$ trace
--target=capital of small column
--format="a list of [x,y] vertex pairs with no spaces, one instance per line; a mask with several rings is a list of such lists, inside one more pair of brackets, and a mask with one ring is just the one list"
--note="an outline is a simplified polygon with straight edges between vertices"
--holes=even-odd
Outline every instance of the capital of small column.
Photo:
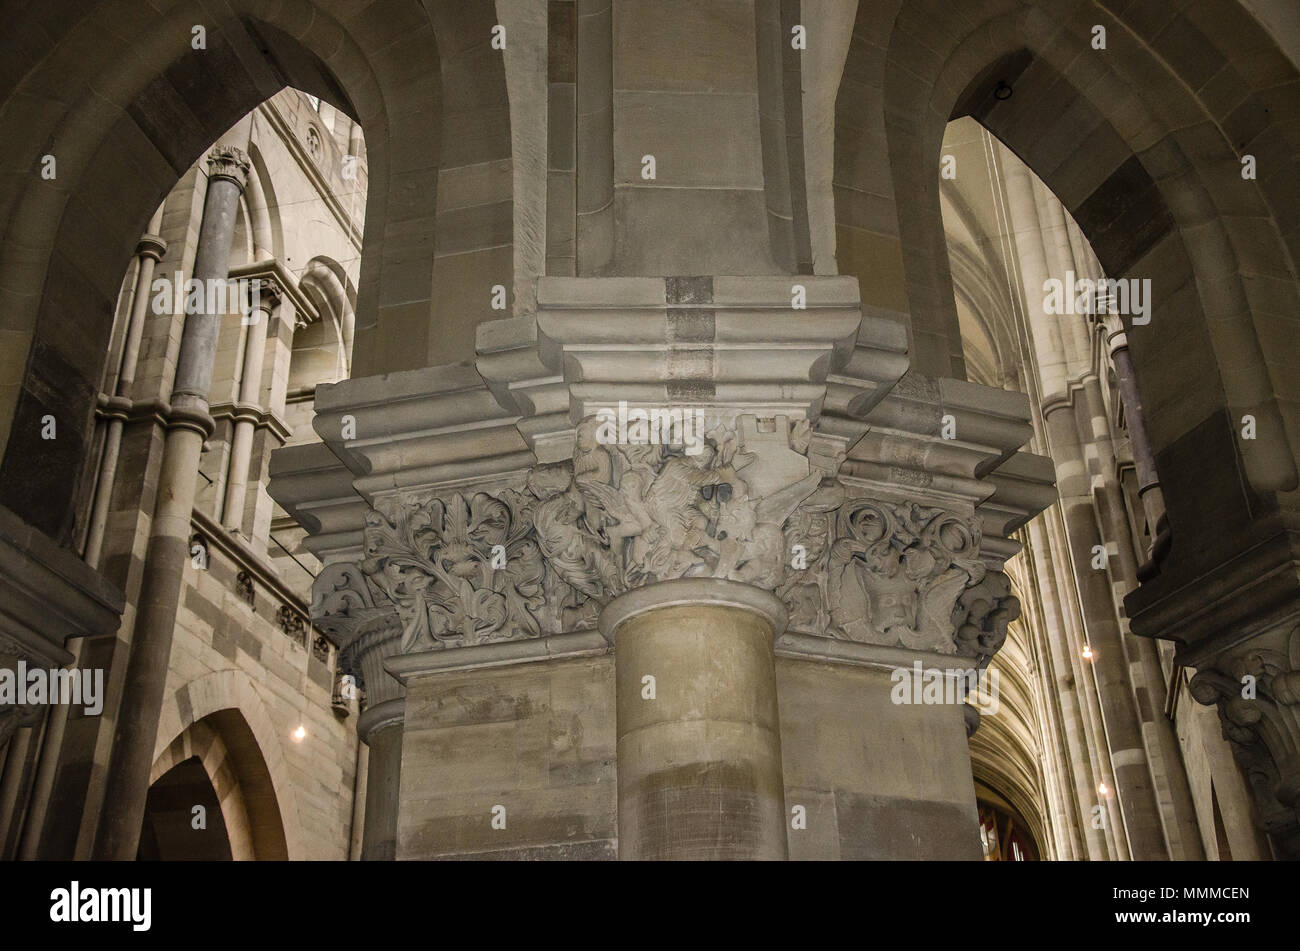
[[275,277],[258,278],[255,285],[255,295],[253,301],[254,308],[262,310],[269,315],[284,297],[285,291],[281,282]]
[[168,245],[166,241],[158,235],[150,234],[143,234],[140,239],[135,250],[136,255],[140,257],[148,257],[157,263],[165,255]]
[[232,182],[241,190],[246,186],[248,175],[251,169],[251,161],[247,153],[235,146],[217,145],[209,153],[207,159],[209,182],[223,179]]

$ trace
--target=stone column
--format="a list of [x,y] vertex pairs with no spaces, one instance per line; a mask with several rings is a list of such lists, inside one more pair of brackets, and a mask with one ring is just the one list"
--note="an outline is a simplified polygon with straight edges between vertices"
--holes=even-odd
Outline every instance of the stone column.
[[396,858],[405,701],[403,686],[383,669],[385,662],[399,652],[402,631],[394,616],[390,615],[362,627],[347,653],[348,661],[359,670],[366,690],[366,707],[357,722],[358,737],[369,747],[367,767],[366,797],[361,855],[362,861],[391,861]]
[[339,670],[358,676],[365,691],[365,708],[357,722],[358,737],[368,748],[363,827],[360,860],[395,860],[404,719],[404,687],[385,670],[385,663],[400,652],[403,628],[391,604],[376,604],[375,593],[357,564],[337,561],[322,568],[313,584],[312,622],[339,648]]
[[[1128,633],[1121,598],[1139,584],[1131,528],[1125,513],[1107,412],[1098,376],[1089,369],[1083,373],[1074,396],[1082,461],[1088,461],[1092,472],[1091,498],[1097,524],[1104,539],[1116,546],[1116,556],[1107,559],[1122,650],[1153,784],[1157,787],[1161,821],[1170,858],[1200,859],[1204,857],[1182,760],[1170,721],[1164,716],[1165,684],[1154,643]],[[1076,252],[1062,204],[1037,182],[1043,238],[1056,273],[1069,283],[1081,276],[1091,276],[1092,263]],[[1090,316],[1078,315],[1068,318],[1076,364],[1093,365]],[[1146,436],[1130,365],[1129,394],[1133,400],[1125,405],[1137,409],[1125,415],[1139,432],[1143,444]],[[1145,477],[1154,483],[1154,465],[1148,445]]]
[[358,722],[358,735],[368,747],[366,794],[361,859],[365,861],[390,861],[396,859],[398,809],[402,752],[404,700],[399,697],[366,708]]
[[[1043,738],[1047,760],[1044,764],[1056,817],[1053,823],[1058,841],[1058,857],[1065,860],[1088,857],[1088,848],[1104,849],[1104,844],[1092,842],[1078,793],[1072,787],[1072,782],[1087,762],[1079,756],[1082,728],[1072,678],[1058,670],[1061,663],[1059,605],[1045,603],[1044,591],[1050,591],[1050,569],[1043,562],[1051,557],[1043,537],[1041,520],[1033,520],[1025,531],[1030,541],[1021,558],[1024,575],[1024,589],[1030,603],[1022,615],[1022,624],[1033,643]],[[1086,776],[1079,781],[1083,789],[1089,788]]]
[[135,376],[155,265],[166,252],[167,243],[154,232],[161,228],[161,206],[150,223],[150,232],[142,236],[136,250],[139,266],[122,354],[122,360],[114,390],[114,397],[109,401],[110,417],[100,471],[93,504],[91,525],[84,557],[89,566],[97,567],[101,553],[115,479],[125,418],[130,406],[129,399]]
[[1062,253],[1069,253],[1063,218],[1049,246],[1043,228],[1053,224],[1050,214],[1040,214],[1039,202],[1027,169],[1011,161],[1006,176],[1008,207],[1021,259],[1026,310],[1042,388],[1041,407],[1051,453],[1056,466],[1068,559],[1090,643],[1099,650],[1093,667],[1104,730],[1094,734],[1106,739],[1116,789],[1123,811],[1127,844],[1134,859],[1167,858],[1141,732],[1139,716],[1130,688],[1126,657],[1106,574],[1091,567],[1093,553],[1101,542],[1092,497],[1092,470],[1083,447],[1070,382],[1084,355],[1074,353],[1079,343],[1074,326],[1062,327],[1063,321],[1084,319],[1045,313],[1045,283]]
[[[207,399],[211,381],[221,315],[201,309],[186,316],[172,395],[172,406],[135,623],[94,852],[95,859],[132,860],[136,855],[186,562],[200,453],[212,428]],[[208,156],[208,185],[193,274],[206,288],[211,280],[225,282],[239,201],[251,166],[248,156],[236,146],[217,145]]]
[[235,408],[231,455],[223,511],[223,524],[230,532],[240,531],[245,522],[244,512],[254,432],[263,411],[260,399],[262,372],[268,330],[275,309],[282,295],[282,287],[273,279],[260,279],[259,294],[251,313],[244,346],[243,363],[238,402]]
[[600,615],[601,631],[614,643],[616,670],[619,858],[635,860],[782,860],[788,857],[773,644],[786,625],[786,609],[772,593],[733,581],[687,578],[627,591],[609,604]]
[[1086,697],[1076,679],[1073,660],[1068,656],[1070,641],[1066,631],[1067,614],[1063,611],[1053,565],[1053,552],[1043,520],[1034,520],[1028,525],[1035,561],[1042,567],[1037,579],[1044,591],[1042,602],[1046,615],[1045,637],[1054,678],[1054,684],[1061,706],[1066,747],[1069,751],[1078,809],[1088,858],[1102,861],[1108,858],[1108,837],[1092,823],[1092,806],[1097,804],[1097,781],[1086,745],[1088,741]]
[[1139,580],[1144,580],[1147,573],[1157,569],[1169,539],[1165,518],[1165,503],[1155,463],[1153,450],[1145,424],[1143,408],[1126,333],[1117,320],[1118,329],[1110,333],[1108,340],[1112,365],[1115,370],[1121,398],[1125,407],[1131,448],[1138,481],[1139,492],[1147,520],[1152,532],[1152,548],[1147,554],[1151,561],[1138,572]]
[[[1160,816],[1170,857],[1177,859],[1199,859],[1204,857],[1182,760],[1169,718],[1164,716],[1166,685],[1153,642],[1129,634],[1122,606],[1122,596],[1136,587],[1139,581],[1130,525],[1125,513],[1108,416],[1098,376],[1089,369],[1083,373],[1074,396],[1081,456],[1093,468],[1091,500],[1102,536],[1116,547],[1116,556],[1107,559],[1117,623],[1135,709],[1139,718],[1147,762],[1162,806]],[[1062,204],[1037,182],[1043,238],[1056,273],[1064,276],[1067,284],[1082,276],[1093,276],[1093,265],[1087,256],[1077,253]],[[1146,453],[1140,481],[1157,484],[1130,363],[1126,392],[1126,415]],[[1091,316],[1079,315],[1068,318],[1076,364],[1093,365]]]
[[1093,508],[1087,467],[1078,443],[1077,430],[1069,404],[1057,402],[1044,408],[1058,473],[1058,481],[1075,582],[1088,627],[1091,646],[1098,650],[1093,663],[1116,789],[1124,812],[1125,829],[1134,860],[1167,858],[1137,710],[1129,685],[1127,660],[1105,572],[1092,568],[1093,553],[1101,543]]
[[[404,375],[402,412],[391,410],[393,378],[345,381],[319,395],[315,425],[338,466],[307,446],[282,449],[271,493],[311,530],[310,549],[356,565],[358,580],[317,578],[321,625],[329,601],[353,614],[386,608],[401,618],[401,649],[383,667],[407,687],[401,742],[397,857],[571,857],[783,859],[801,857],[979,858],[978,820],[965,723],[956,691],[905,705],[894,698],[893,667],[922,661],[952,687],[996,652],[1019,606],[1000,567],[1017,547],[1006,535],[1050,502],[1048,460],[1022,453],[998,485],[980,477],[1011,457],[1031,432],[1024,398],[962,381],[900,380],[906,371],[905,330],[892,320],[862,317],[853,279],[801,276],[808,312],[791,315],[791,277],[541,278],[536,317],[484,324],[477,370],[445,365]],[[965,434],[956,446],[939,434],[949,413]]]

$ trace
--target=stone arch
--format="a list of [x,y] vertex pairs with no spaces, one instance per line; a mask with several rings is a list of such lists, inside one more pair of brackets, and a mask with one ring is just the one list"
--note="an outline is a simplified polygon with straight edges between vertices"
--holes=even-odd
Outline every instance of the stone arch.
[[[1142,248],[1126,247],[1118,230],[1137,222],[1182,240],[1194,226],[1203,230],[1186,243],[1187,273],[1209,298],[1230,302],[1233,314],[1214,321],[1213,337],[1202,323],[1200,348],[1234,367],[1244,358],[1223,356],[1230,347],[1247,355],[1254,374],[1224,374],[1229,406],[1256,407],[1273,421],[1287,457],[1245,459],[1253,481],[1262,489],[1290,488],[1295,466],[1276,407],[1279,371],[1260,358],[1256,331],[1263,326],[1276,364],[1295,346],[1281,337],[1271,316],[1253,321],[1237,271],[1246,267],[1257,273],[1287,272],[1289,287],[1275,291],[1287,302],[1294,296],[1295,225],[1298,199],[1280,187],[1295,170],[1296,145],[1265,107],[1294,81],[1295,71],[1245,11],[1225,0],[1199,15],[1241,26],[1206,36],[1207,26],[1178,13],[1172,26],[1138,22],[1138,10],[1117,16],[1088,4],[1068,0],[964,7],[959,16],[929,0],[901,3],[884,52],[869,43],[864,30],[880,21],[880,10],[862,8],[845,67],[837,113],[837,225],[895,237],[906,275],[906,295],[922,371],[944,376],[962,369],[950,339],[954,323],[949,276],[936,216],[938,183],[910,172],[935,166],[943,127],[955,115],[972,114],[1028,162],[1076,215],[1109,271],[1122,273]],[[1166,33],[1203,38],[1219,63],[1248,50],[1266,58],[1250,77],[1223,66],[1233,93],[1191,92],[1207,85],[1186,56],[1162,62],[1135,37],[1151,37],[1159,50]],[[1216,173],[1238,167],[1235,149],[1244,142],[1268,148],[1276,173],[1257,183]],[[1094,133],[1090,159],[1103,149],[1102,174],[1089,172],[1080,156],[1061,156],[1062,139],[1080,126]],[[991,99],[992,86],[1008,75],[1019,92],[1009,103],[1036,103],[1019,123],[998,120],[1009,108]],[[878,168],[854,166],[863,145],[887,135],[891,169],[881,184]],[[869,81],[880,82],[879,110],[853,128],[852,105]],[[1082,56],[1093,21],[1108,24],[1114,57]],[[1218,208],[1264,211],[1269,225],[1245,228]],[[1122,188],[1139,190],[1141,207],[1113,208]],[[851,189],[874,180],[870,203]],[[1222,288],[1207,286],[1220,271]]]
[[996,714],[982,716],[979,728],[969,741],[973,779],[996,790],[1011,804],[1024,820],[1044,853],[1050,847],[1047,818],[1044,812],[1045,791],[1040,781],[1039,762],[1041,748],[1036,735],[1036,715],[1033,699],[1033,687],[1027,676],[1027,656],[1021,647],[1022,633],[1013,625],[1013,630],[992,666],[998,675],[997,690],[999,709]]
[[[219,830],[229,853],[228,858],[235,860],[252,860],[258,857],[237,767],[221,734],[203,721],[190,726],[167,747],[151,768],[149,797],[141,838],[140,850],[143,858],[150,838],[159,858],[168,858],[171,851],[178,855],[194,854],[183,825],[175,821],[174,811],[168,834],[159,835],[152,812],[155,807],[155,795],[158,785],[179,774],[201,773],[207,782],[190,783],[214,802],[217,815],[207,815],[207,829]],[[210,855],[219,849],[220,844],[204,842],[202,851]],[[283,853],[283,830],[277,827],[276,832]]]
[[[56,0],[30,29],[15,29],[0,40],[0,54],[18,67],[0,90],[0,130],[9,146],[0,196],[0,302],[6,312],[5,350],[28,355],[22,384],[0,386],[0,443],[5,449],[1,502],[65,545],[74,537],[74,508],[88,474],[94,403],[118,290],[135,242],[159,202],[210,145],[253,108],[288,84],[334,104],[366,129],[369,187],[357,326],[367,371],[427,366],[444,336],[433,331],[435,313],[455,304],[435,297],[436,232],[476,232],[479,212],[465,209],[439,219],[438,182],[448,162],[460,168],[493,159],[510,164],[508,110],[502,66],[486,59],[492,14],[488,4],[457,2],[307,0],[282,6],[235,0],[215,11],[198,0],[183,0],[158,17],[143,17],[124,0],[84,3]],[[46,413],[60,420],[59,439],[47,445],[32,444]],[[57,178],[44,182],[39,174],[43,154],[57,155]],[[205,49],[191,49],[192,27],[205,27]],[[378,347],[378,327],[403,345]],[[499,185],[509,220],[510,175]]]
[[[184,737],[196,723],[219,736],[240,784],[240,800],[247,812],[252,837],[248,846],[257,857],[300,858],[305,852],[293,785],[285,758],[281,738],[253,681],[240,671],[230,669],[211,672],[184,685],[166,697],[159,725],[151,782],[176,763],[188,747],[192,756],[202,747],[211,758],[221,755],[202,730]],[[278,856],[275,829],[278,818],[284,854]]]
[[244,197],[244,202],[250,214],[253,236],[254,258],[273,257],[281,260],[284,252],[282,224],[274,182],[257,142],[250,142],[249,153],[251,169]]
[[[1295,266],[1300,215],[1300,133],[1282,120],[1284,104],[1300,90],[1300,74],[1269,35],[1236,0],[1215,0],[1184,9],[1132,5],[1120,12],[1083,0],[981,0],[958,8],[933,0],[898,0],[883,11],[878,4],[860,4],[836,99],[833,191],[839,269],[860,276],[864,300],[907,311],[914,369],[929,376],[965,376],[941,217],[939,175],[917,174],[916,169],[937,169],[944,128],[953,117],[971,115],[1024,161],[1073,215],[1111,277],[1151,278],[1156,302],[1152,324],[1129,338],[1174,537],[1193,538],[1204,523],[1247,526],[1294,502],[1300,427],[1294,366],[1300,363],[1300,287]],[[1268,166],[1257,180],[1242,180],[1239,156],[1249,152]],[[1194,572],[1202,553],[1176,542],[1170,557]],[[1246,443],[1236,438],[1245,413],[1269,436]],[[1094,23],[1107,26],[1108,51],[1089,47]],[[992,94],[1001,81],[1014,92],[1005,102]],[[881,38],[880,22],[893,23]]]
[[[319,319],[295,330],[290,367],[290,390],[305,382],[332,382],[349,377],[355,329],[354,294],[345,283],[346,275],[336,260],[323,256],[316,256],[310,261],[300,277],[299,286],[316,307]],[[328,361],[318,359],[305,366],[303,356],[308,350],[333,359]]]

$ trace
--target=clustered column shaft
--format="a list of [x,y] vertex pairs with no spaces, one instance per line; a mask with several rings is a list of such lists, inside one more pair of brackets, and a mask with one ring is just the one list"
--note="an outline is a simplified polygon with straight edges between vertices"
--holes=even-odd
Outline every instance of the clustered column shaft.
[[[94,854],[97,859],[131,860],[136,854],[148,789],[149,777],[184,574],[200,458],[205,440],[212,430],[208,401],[221,315],[207,312],[207,295],[200,295],[205,304],[185,317],[155,512],[152,522],[136,616]],[[203,288],[227,279],[231,246],[239,203],[251,165],[247,155],[237,147],[219,144],[208,156],[208,184],[193,275]]]

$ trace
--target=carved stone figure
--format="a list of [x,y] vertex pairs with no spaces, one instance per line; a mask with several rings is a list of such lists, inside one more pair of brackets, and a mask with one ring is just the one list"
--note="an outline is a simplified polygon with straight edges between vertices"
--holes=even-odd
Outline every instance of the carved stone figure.
[[961,592],[954,607],[953,618],[957,653],[976,657],[980,665],[993,656],[1005,641],[1009,624],[1019,616],[1021,607],[1019,599],[1011,593],[1011,581],[1002,571],[988,571],[982,580]]

